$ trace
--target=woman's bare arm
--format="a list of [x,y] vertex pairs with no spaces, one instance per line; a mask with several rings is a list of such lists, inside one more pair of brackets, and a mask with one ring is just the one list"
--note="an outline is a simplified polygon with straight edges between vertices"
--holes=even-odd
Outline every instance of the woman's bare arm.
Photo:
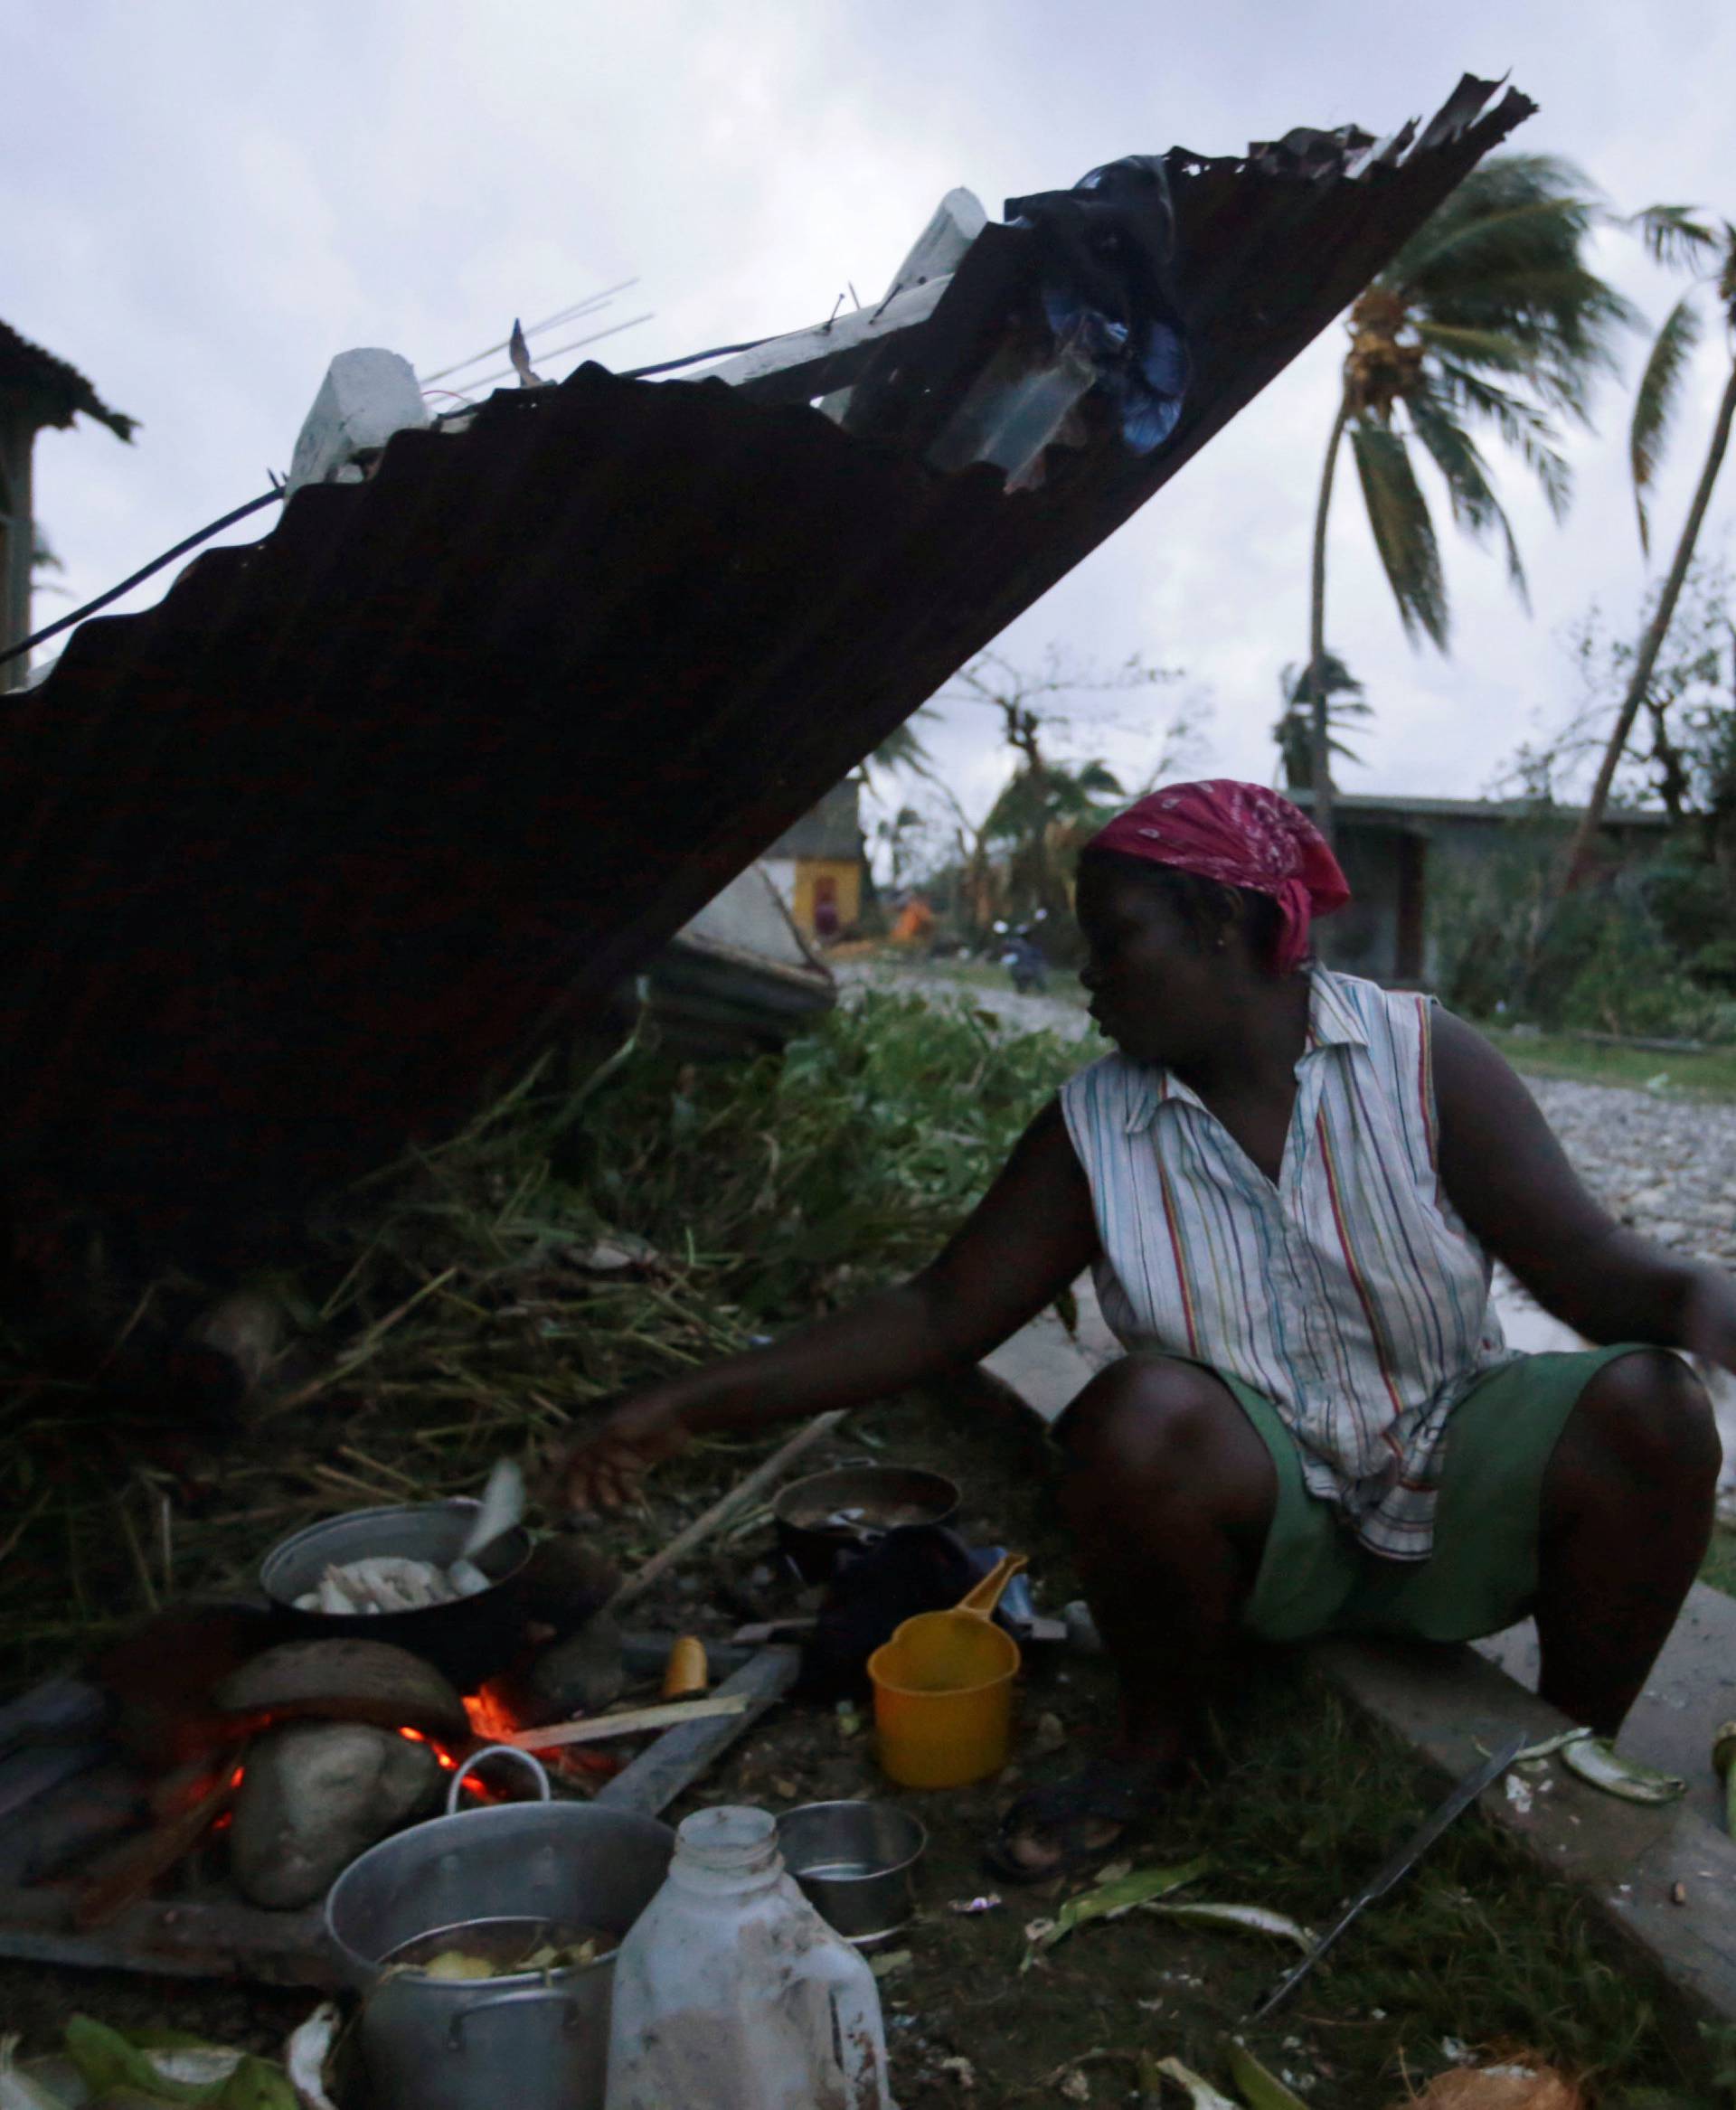
[[624,1402],[568,1462],[569,1490],[575,1502],[618,1499],[637,1472],[695,1432],[759,1428],[795,1416],[859,1405],[892,1394],[950,1366],[977,1360],[1053,1301],[1096,1256],[1098,1242],[1088,1183],[1074,1153],[1057,1102],[1051,1102],[1028,1127],[982,1201],[934,1262],[906,1282],[879,1292],[771,1345],[660,1381]]
[[1722,1270],[1675,1256],[1615,1222],[1582,1184],[1528,1090],[1497,1050],[1469,1025],[1443,1010],[1435,1011],[1433,1041],[1441,1174],[1447,1194],[1467,1226],[1545,1309],[1595,1343],[1630,1340],[1687,1347],[1736,1369],[1736,1289]]

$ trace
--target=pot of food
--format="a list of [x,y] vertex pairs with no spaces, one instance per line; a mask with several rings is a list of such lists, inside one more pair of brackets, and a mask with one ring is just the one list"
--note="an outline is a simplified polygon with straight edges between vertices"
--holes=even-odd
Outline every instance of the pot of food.
[[946,1524],[955,1516],[961,1498],[958,1485],[943,1475],[922,1468],[870,1465],[835,1469],[795,1481],[779,1491],[771,1506],[778,1543],[807,1582],[829,1581],[842,1554],[872,1546],[890,1531],[910,1525]]
[[[363,1994],[356,2042],[372,2110],[604,2110],[614,1950],[664,1880],[675,1839],[656,1819],[584,1804],[546,1801],[497,1804],[430,1820],[383,1842],[353,1861],[326,1896],[326,1930],[349,1977]],[[534,1769],[546,1797],[547,1777],[526,1753],[511,1753]],[[448,1802],[458,1794],[463,1773],[454,1777]]]
[[[531,1540],[516,1524],[481,1550],[475,1562],[487,1586],[465,1596],[447,1581],[447,1571],[459,1559],[481,1505],[467,1498],[357,1511],[321,1521],[280,1541],[265,1558],[259,1575],[284,1639],[361,1637],[394,1644],[437,1665],[462,1691],[472,1691],[506,1663],[517,1644],[523,1617],[519,1580],[532,1555]],[[451,1594],[399,1609],[342,1611],[319,1607],[368,1593],[365,1581],[334,1591],[331,1582],[358,1576],[379,1579],[376,1599],[388,1605],[445,1588]],[[421,1568],[439,1581],[417,1578]]]

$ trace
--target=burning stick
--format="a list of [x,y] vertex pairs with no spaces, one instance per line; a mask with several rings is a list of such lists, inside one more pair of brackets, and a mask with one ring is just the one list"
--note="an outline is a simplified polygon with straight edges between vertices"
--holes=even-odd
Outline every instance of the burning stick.
[[73,1909],[73,1925],[80,1932],[106,1926],[146,1892],[152,1884],[193,1849],[233,1800],[244,1773],[244,1746],[226,1759],[214,1785],[182,1810],[165,1816],[143,1836],[127,1842],[80,1893]]

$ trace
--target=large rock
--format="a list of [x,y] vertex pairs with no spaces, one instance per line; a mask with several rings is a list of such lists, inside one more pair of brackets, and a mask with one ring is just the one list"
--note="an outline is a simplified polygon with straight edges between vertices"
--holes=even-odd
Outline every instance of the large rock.
[[428,1735],[454,1739],[468,1737],[468,1718],[458,1691],[431,1663],[392,1644],[357,1636],[278,1644],[256,1655],[213,1686],[212,1702],[224,1714],[287,1718],[316,1717],[371,1723],[382,1729],[414,1728]]
[[230,1836],[231,1868],[237,1884],[250,1901],[267,1907],[291,1908],[312,1903],[361,1851],[429,1806],[438,1796],[441,1768],[429,1745],[366,1724],[306,1721],[286,1724],[259,1738],[248,1755]]

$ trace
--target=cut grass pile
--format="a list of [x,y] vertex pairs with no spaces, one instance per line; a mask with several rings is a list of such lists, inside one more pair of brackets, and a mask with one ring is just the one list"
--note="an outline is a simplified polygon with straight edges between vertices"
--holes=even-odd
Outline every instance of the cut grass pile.
[[[171,1401],[131,1399],[105,1371],[70,1373],[21,1334],[0,1346],[0,1691],[40,1675],[168,1597],[243,1585],[264,1546],[331,1510],[474,1491],[495,1456],[554,1442],[599,1399],[680,1365],[714,1359],[927,1258],[980,1193],[1023,1126],[1078,1058],[1050,1035],[1009,1035],[971,1007],[932,1010],[912,997],[872,993],[777,1057],[741,1065],[696,1067],[638,1044],[564,1087],[546,1062],[452,1139],[412,1154],[329,1205],[303,1266],[269,1286],[297,1322],[247,1428],[190,1432]],[[156,1285],[182,1309],[197,1309],[197,1285]]]

